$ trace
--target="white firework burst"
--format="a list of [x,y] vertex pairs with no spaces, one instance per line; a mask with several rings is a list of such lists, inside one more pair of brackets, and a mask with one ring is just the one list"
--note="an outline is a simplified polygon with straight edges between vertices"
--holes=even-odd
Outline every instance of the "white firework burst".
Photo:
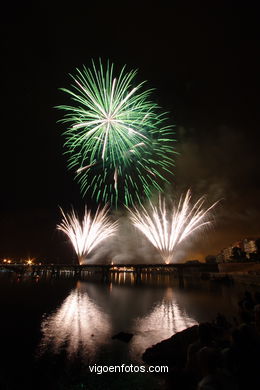
[[203,207],[206,198],[202,197],[193,205],[191,205],[191,192],[189,189],[185,196],[181,196],[177,206],[173,206],[171,210],[167,211],[165,199],[159,198],[159,202],[158,206],[154,206],[150,201],[150,207],[146,209],[143,205],[139,210],[134,206],[134,210],[130,210],[130,218],[134,226],[142,232],[152,244],[160,253],[165,263],[168,264],[173,260],[174,251],[178,245],[187,237],[199,229],[208,225],[212,222],[208,219],[210,210],[215,206],[217,202],[205,209]]
[[69,214],[65,215],[64,211],[61,208],[61,212],[63,217],[61,224],[57,225],[57,229],[65,233],[69,238],[79,259],[80,265],[85,260],[87,255],[103,241],[111,236],[116,232],[118,224],[117,222],[111,222],[108,216],[108,207],[106,206],[100,210],[97,210],[93,218],[90,211],[85,208],[85,212],[82,221],[78,217],[73,209]]

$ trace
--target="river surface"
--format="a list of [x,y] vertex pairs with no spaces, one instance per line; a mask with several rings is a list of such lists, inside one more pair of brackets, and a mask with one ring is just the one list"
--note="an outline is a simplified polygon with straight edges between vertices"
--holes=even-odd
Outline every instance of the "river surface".
[[[179,287],[178,280],[166,275],[142,276],[142,283],[136,284],[132,274],[124,273],[113,277],[110,282],[104,283],[90,279],[77,280],[66,274],[57,279],[49,277],[35,278],[26,275],[19,279],[12,273],[0,272],[0,292],[1,318],[0,322],[1,352],[0,381],[3,389],[19,389],[24,388],[47,389],[156,389],[164,386],[161,376],[146,373],[112,374],[91,374],[87,365],[114,365],[127,364],[142,365],[142,355],[145,349],[198,322],[212,320],[218,312],[225,314],[230,321],[237,315],[237,303],[246,289],[243,285],[222,285],[207,281],[185,280],[184,287]],[[134,337],[127,343],[111,337],[120,331],[132,333]],[[253,286],[247,290],[254,292]]]

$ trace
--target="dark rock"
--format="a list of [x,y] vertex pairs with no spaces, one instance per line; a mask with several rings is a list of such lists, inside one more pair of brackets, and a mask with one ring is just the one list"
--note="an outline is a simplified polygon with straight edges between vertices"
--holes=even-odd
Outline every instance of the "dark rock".
[[197,340],[198,336],[197,330],[198,326],[195,325],[177,333],[170,338],[163,341],[147,349],[144,353],[142,357],[144,362],[148,364],[154,365],[161,364],[166,364],[171,367],[182,367],[185,365],[187,354],[187,349],[189,345]]
[[132,339],[133,335],[132,333],[120,332],[119,333],[113,336],[112,335],[112,339],[117,339],[125,342],[129,342]]

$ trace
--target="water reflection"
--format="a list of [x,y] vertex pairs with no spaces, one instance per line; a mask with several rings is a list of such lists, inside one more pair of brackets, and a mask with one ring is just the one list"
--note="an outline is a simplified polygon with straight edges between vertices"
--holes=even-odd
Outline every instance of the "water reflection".
[[[40,347],[41,353],[48,352],[59,354],[64,351],[68,357],[81,356],[84,361],[107,361],[115,358],[117,363],[130,357],[134,361],[140,361],[145,349],[200,321],[211,321],[216,315],[218,311],[226,315],[230,315],[232,303],[229,299],[230,291],[223,293],[219,287],[216,291],[205,284],[201,287],[186,283],[186,289],[180,289],[176,280],[170,279],[163,285],[164,277],[148,279],[147,283],[133,284],[131,275],[126,274],[124,283],[124,274],[116,276],[107,284],[88,281],[79,281],[61,305],[55,312],[44,318],[41,328],[43,336]],[[125,344],[117,340],[112,340],[112,336],[122,331],[133,333],[133,337],[129,343]],[[56,280],[54,285],[59,284]]]
[[[141,283],[132,283],[132,274],[118,275],[107,284],[91,280],[77,283],[74,278],[50,278],[40,277],[38,282],[26,275],[22,276],[18,282],[15,273],[0,273],[0,296],[1,316],[0,329],[2,333],[2,372],[10,373],[10,378],[15,376],[21,383],[23,376],[31,377],[30,366],[37,377],[36,388],[46,378],[47,385],[40,388],[80,388],[80,386],[65,384],[69,377],[73,382],[76,377],[82,383],[87,383],[89,389],[110,388],[109,383],[104,383],[108,377],[100,376],[102,383],[96,382],[97,376],[90,376],[85,366],[91,358],[92,364],[115,365],[128,362],[142,364],[141,357],[146,348],[168,337],[197,321],[211,321],[219,311],[232,321],[232,316],[237,314],[237,302],[244,296],[245,286],[237,284],[225,286],[189,279],[185,279],[185,289],[179,289],[178,281],[168,275],[142,275]],[[129,375],[126,382],[131,384],[131,388],[161,388],[149,382],[149,375],[145,374],[143,383],[134,375]],[[44,310],[48,315],[43,320],[41,328],[42,332],[41,353],[46,352],[42,359],[38,359],[35,370],[35,350],[39,332],[38,321]],[[124,343],[119,340],[112,340],[110,337],[121,331],[131,332],[135,335],[129,343]],[[72,356],[80,356],[88,378],[80,377],[81,365]],[[252,294],[260,288],[247,287]],[[66,355],[71,356],[71,361],[67,361]],[[53,352],[59,355],[53,356]]]
[[182,330],[197,323],[196,321],[189,317],[185,310],[183,308],[181,309],[176,301],[173,288],[168,287],[164,296],[161,302],[157,303],[153,311],[149,314],[140,319],[137,320],[138,324],[139,331],[145,331],[153,330],[157,328],[161,331],[173,334]]
[[[135,288],[126,285],[116,284],[111,282],[107,285],[96,283],[77,282],[77,287],[73,289],[63,303],[55,312],[44,319],[41,326],[43,335],[40,347],[40,355],[46,351],[57,354],[65,351],[69,359],[80,355],[86,362],[94,358],[98,359],[103,352],[116,348],[118,355],[116,359],[120,359],[120,353],[125,354],[127,349],[132,360],[139,362],[145,349],[156,343],[171,336],[175,333],[197,323],[190,313],[186,311],[181,298],[174,287],[155,288],[150,286],[142,286]],[[111,340],[111,336],[121,331],[131,332],[135,335],[127,346]]]
[[100,308],[90,297],[87,290],[88,286],[86,283],[78,282],[76,287],[64,301],[62,305],[52,314],[43,320],[41,328],[43,336],[40,346],[40,355],[47,351],[57,354],[65,350],[69,358],[73,358],[77,353],[87,359],[93,358],[101,347],[106,343],[110,329],[109,317]]
[[156,303],[152,310],[147,314],[136,319],[133,327],[133,331],[136,335],[133,339],[130,350],[131,356],[140,360],[142,355],[146,348],[165,339],[170,337],[174,334],[183,330],[190,326],[197,324],[197,321],[189,316],[183,307],[180,307],[175,296],[173,287],[168,287],[162,299]]

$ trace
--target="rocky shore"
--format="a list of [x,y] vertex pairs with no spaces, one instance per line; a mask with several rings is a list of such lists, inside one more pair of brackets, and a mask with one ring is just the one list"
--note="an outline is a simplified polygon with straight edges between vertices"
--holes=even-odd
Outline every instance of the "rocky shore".
[[187,351],[188,347],[191,343],[195,342],[197,338],[197,330],[198,326],[195,325],[177,333],[171,337],[147,349],[144,353],[142,357],[144,362],[150,365],[167,365],[171,367],[180,366],[185,365],[187,355]]
[[203,323],[190,327],[147,349],[143,355],[143,361],[149,365],[166,365],[170,368],[166,378],[169,389],[180,390],[244,390],[260,388],[260,378],[259,374],[260,358],[260,293],[256,292],[254,298],[249,291],[245,291],[243,299],[238,301],[238,313],[231,324],[220,312],[211,323]]

